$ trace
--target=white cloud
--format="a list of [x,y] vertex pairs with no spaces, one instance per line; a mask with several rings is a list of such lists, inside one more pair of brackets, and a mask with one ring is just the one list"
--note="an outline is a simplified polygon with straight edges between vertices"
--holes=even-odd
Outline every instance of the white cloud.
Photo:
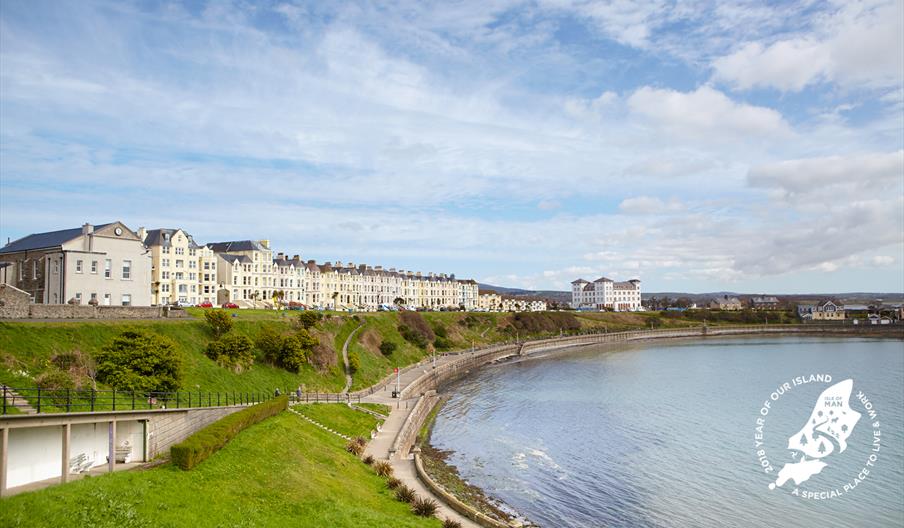
[[629,97],[627,103],[632,112],[678,136],[690,136],[718,142],[728,137],[736,139],[776,139],[792,136],[792,130],[780,113],[772,109],[735,102],[725,95],[709,86],[702,86],[692,92],[686,92],[648,87],[640,88]]
[[[904,150],[895,152],[862,154],[847,156],[832,156],[817,158],[797,159],[755,166],[750,169],[748,176],[748,182],[755,187],[778,189],[789,195],[793,195],[823,192],[829,186],[835,187],[831,192],[838,193],[838,186],[875,195],[876,190],[886,190],[890,187],[899,187],[904,176]],[[849,192],[844,194],[849,200],[854,196]]]
[[663,214],[680,212],[684,210],[685,206],[678,200],[673,198],[666,202],[659,198],[646,196],[639,196],[625,199],[620,203],[619,208],[620,211],[627,214]]
[[773,87],[783,91],[799,91],[808,85],[824,81],[831,81],[847,86],[898,87],[904,79],[904,3],[899,0],[862,1],[841,3],[841,8],[820,20],[813,31],[768,43],[760,41],[746,43],[735,51],[713,60],[714,77],[743,89],[759,87]]

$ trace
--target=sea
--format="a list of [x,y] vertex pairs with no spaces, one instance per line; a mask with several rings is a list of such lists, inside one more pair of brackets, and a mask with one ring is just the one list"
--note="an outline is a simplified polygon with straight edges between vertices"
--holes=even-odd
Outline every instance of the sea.
[[[904,527],[904,340],[849,337],[712,337],[711,338],[647,342],[614,346],[589,346],[484,367],[442,389],[450,398],[437,416],[430,443],[452,453],[448,462],[457,467],[462,477],[534,524],[547,527]],[[820,471],[778,484],[782,468],[807,460],[817,462]],[[801,448],[800,438],[809,443],[813,449]]]

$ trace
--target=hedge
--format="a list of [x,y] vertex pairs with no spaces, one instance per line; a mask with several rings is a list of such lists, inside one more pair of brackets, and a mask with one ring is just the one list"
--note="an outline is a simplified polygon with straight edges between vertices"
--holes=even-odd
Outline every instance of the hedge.
[[184,470],[189,470],[193,468],[223,447],[242,430],[267,418],[275,415],[288,408],[288,397],[283,395],[229,415],[211,424],[192,435],[182,442],[171,447],[171,457],[173,464]]

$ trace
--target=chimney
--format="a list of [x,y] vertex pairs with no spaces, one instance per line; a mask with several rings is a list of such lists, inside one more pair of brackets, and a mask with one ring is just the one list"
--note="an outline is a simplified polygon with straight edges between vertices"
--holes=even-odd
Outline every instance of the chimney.
[[94,230],[94,226],[88,223],[85,223],[82,227],[82,234],[85,235],[93,234]]
[[86,222],[82,227],[82,233],[84,237],[84,250],[88,252],[93,252],[93,242],[94,226]]
[[[340,261],[336,261],[336,265],[332,267],[339,268],[343,267],[342,266],[342,262]],[[330,263],[328,262],[325,264],[330,265]]]
[[299,254],[298,256],[297,254],[293,256],[293,260],[297,261],[301,260]]
[[[383,270],[382,266],[375,266],[374,269],[378,271],[382,271]],[[392,271],[396,271],[393,269],[389,270]]]
[[285,254],[282,252],[278,252],[277,255],[277,259],[284,260],[285,260]]
[[355,264],[352,262],[348,262],[347,267],[350,268],[355,268]]
[[310,259],[306,262],[309,264],[315,264],[315,260],[314,259]]
[[264,240],[259,240],[260,245],[261,245],[266,249],[270,249],[270,241],[266,239],[262,239]]
[[146,228],[142,226],[143,227],[139,227],[138,231],[138,235],[141,241],[143,242],[147,237],[147,232]]

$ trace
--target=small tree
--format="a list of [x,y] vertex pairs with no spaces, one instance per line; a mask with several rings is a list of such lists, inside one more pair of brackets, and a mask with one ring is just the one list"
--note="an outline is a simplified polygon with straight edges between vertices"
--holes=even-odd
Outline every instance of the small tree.
[[405,303],[405,299],[401,297],[396,297],[393,301],[394,304],[398,307],[400,307],[404,305]]
[[292,335],[283,339],[279,360],[279,366],[291,372],[298,372],[307,361],[308,350],[304,346],[301,339],[298,336]]
[[112,343],[104,347],[97,356],[97,379],[115,388],[140,392],[177,390],[181,381],[182,360],[176,352],[174,343],[167,338],[154,334],[127,330],[114,339]]
[[319,322],[323,316],[320,312],[314,311],[302,311],[298,316],[298,320],[300,325],[305,329],[309,329],[315,327]]
[[265,327],[260,332],[255,342],[256,347],[260,350],[265,361],[274,365],[278,364],[280,354],[283,344],[283,337],[271,328]]
[[215,338],[218,339],[230,331],[233,326],[233,322],[229,314],[222,310],[209,310],[204,312],[205,318]]
[[380,352],[385,356],[389,356],[395,351],[397,347],[396,343],[389,341],[382,341],[379,347]]
[[253,364],[254,358],[253,350],[254,346],[250,339],[244,335],[236,334],[230,334],[210,343],[205,354],[222,366],[234,369],[237,373],[247,369]]
[[353,352],[349,353],[348,360],[349,358],[349,370],[350,374],[356,373],[360,368],[360,359],[357,352]]

